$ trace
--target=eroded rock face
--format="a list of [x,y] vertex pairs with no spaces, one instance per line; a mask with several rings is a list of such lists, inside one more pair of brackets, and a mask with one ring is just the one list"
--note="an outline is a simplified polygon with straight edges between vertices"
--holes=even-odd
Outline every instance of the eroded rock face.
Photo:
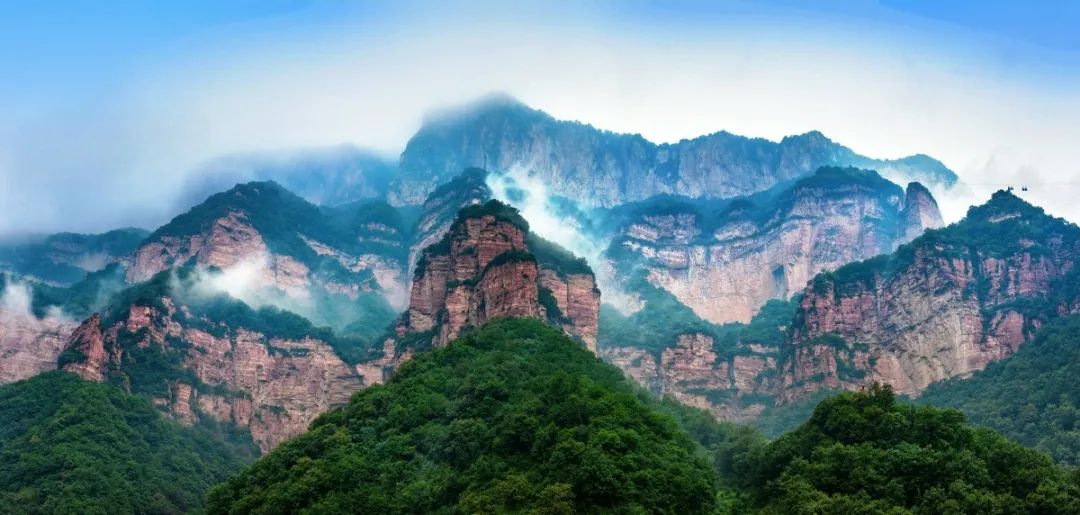
[[[561,273],[553,266],[540,262],[529,252],[527,226],[523,220],[511,221],[496,215],[480,213],[475,216],[458,218],[441,241],[425,250],[417,266],[410,297],[409,308],[399,321],[397,331],[398,337],[431,332],[430,343],[443,346],[458,336],[464,328],[478,326],[497,317],[529,317],[547,320],[581,341],[595,351],[599,306],[599,293],[592,273]],[[554,302],[545,306],[541,299],[541,291]]]
[[727,198],[762,191],[779,183],[807,175],[821,166],[835,165],[871,168],[908,180],[955,181],[955,175],[940,163],[924,155],[895,160],[876,160],[860,156],[818,132],[786,137],[778,143],[719,132],[671,144],[655,144],[638,135],[609,133],[581,123],[562,121],[505,97],[495,97],[442,116],[432,116],[409,142],[401,156],[399,176],[391,187],[390,201],[396,205],[419,205],[437,186],[468,166],[480,166],[498,172],[524,169],[544,182],[551,192],[586,205],[607,207],[664,194],[701,198]]
[[[856,388],[875,380],[890,385],[901,394],[918,395],[933,381],[966,376],[1014,353],[1047,318],[1077,309],[1071,296],[1075,258],[1080,249],[1077,227],[1048,217],[1003,192],[958,225],[945,229],[946,233],[916,240],[908,253],[899,253],[890,259],[857,264],[818,278],[807,290],[797,314],[788,360],[783,367],[783,399],[794,399],[821,388]],[[954,236],[965,230],[963,239]]]
[[[650,283],[671,293],[700,317],[713,323],[748,322],[768,299],[790,299],[815,275],[855,261],[890,252],[925,229],[941,226],[940,212],[927,191],[916,183],[909,187],[906,197],[898,187],[873,175],[870,180],[798,185],[775,201],[775,207],[732,207],[720,221],[705,219],[695,211],[644,214],[627,225],[617,245],[634,258],[620,257],[622,261],[643,263]],[[616,268],[628,265],[613,263]]]
[[[350,395],[365,384],[360,375],[337,356],[327,343],[313,338],[289,339],[270,337],[258,332],[208,323],[181,322],[176,316],[185,306],[177,306],[167,297],[160,300],[165,309],[131,305],[126,315],[103,328],[101,316],[94,315],[75,330],[68,344],[70,360],[63,367],[89,380],[115,382],[121,386],[153,397],[156,405],[182,422],[190,424],[204,417],[249,429],[255,441],[265,452],[291,436],[302,433],[316,416],[333,406],[346,403]],[[125,354],[138,353],[134,359],[126,359]],[[145,356],[160,356],[144,363]]]
[[700,333],[687,333],[679,336],[674,345],[658,352],[632,347],[609,347],[601,349],[600,354],[607,361],[622,369],[630,377],[659,395],[670,395],[682,403],[709,411],[719,418],[725,420],[746,421],[755,418],[771,403],[775,386],[776,348],[757,348],[736,354],[722,356],[717,353],[712,336]]
[[55,369],[58,358],[76,324],[65,318],[54,316],[38,318],[29,313],[15,311],[0,305],[0,385],[29,378],[39,373]]

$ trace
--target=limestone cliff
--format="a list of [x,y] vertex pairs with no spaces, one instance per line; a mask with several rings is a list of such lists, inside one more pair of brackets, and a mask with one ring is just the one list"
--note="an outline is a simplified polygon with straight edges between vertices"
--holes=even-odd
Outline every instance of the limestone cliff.
[[132,392],[150,396],[158,407],[186,425],[205,418],[250,430],[255,441],[265,452],[285,439],[303,432],[314,417],[333,406],[347,402],[349,396],[364,385],[359,374],[339,357],[329,343],[313,336],[294,335],[276,336],[244,327],[250,323],[229,324],[192,313],[191,308],[167,296],[154,299],[153,307],[136,303],[106,319],[95,313],[73,332],[60,359],[61,367],[88,380],[114,383]]
[[817,273],[837,268],[845,264],[889,252],[927,228],[940,227],[942,218],[932,197],[920,184],[909,185],[907,193],[873,172],[850,169],[824,168],[793,185],[745,199],[712,203],[668,198],[645,202],[624,210],[631,213],[608,252],[608,258],[623,277],[630,277],[633,271],[643,269],[650,283],[668,291],[702,318],[713,323],[747,322],[768,299],[790,299]]
[[665,194],[699,198],[725,198],[754,193],[808,174],[821,166],[836,165],[877,169],[895,180],[919,180],[952,183],[957,177],[941,163],[922,154],[892,161],[866,158],[816,132],[787,137],[777,142],[719,132],[670,144],[655,144],[636,134],[616,134],[577,122],[561,121],[504,96],[494,96],[468,106],[430,116],[407,144],[400,160],[399,173],[390,190],[390,201],[396,205],[419,204],[438,186],[468,167],[481,167],[498,173],[523,168],[544,182],[553,193],[590,206],[612,206]]
[[57,359],[64,347],[69,335],[76,325],[65,317],[49,315],[39,318],[30,313],[12,309],[7,306],[0,305],[0,385],[29,378],[42,372],[55,369]]
[[738,353],[719,353],[713,336],[705,333],[689,332],[679,335],[673,345],[658,352],[634,346],[613,346],[601,348],[600,355],[607,361],[622,369],[627,375],[658,395],[669,395],[684,404],[707,410],[721,420],[750,421],[773,403],[772,395],[776,385],[776,362],[777,348],[756,344],[747,345]]
[[[332,209],[315,206],[271,182],[255,182],[240,185],[211,197],[188,212],[177,217],[151,234],[134,253],[126,275],[129,282],[144,282],[159,272],[191,264],[228,270],[241,270],[262,288],[271,288],[296,298],[305,298],[314,293],[338,294],[354,298],[366,292],[381,292],[391,302],[402,296],[406,279],[403,274],[407,235],[389,219],[398,215],[389,205],[384,209],[368,204]],[[372,217],[371,213],[385,213],[387,220]]]
[[970,209],[964,221],[923,235],[893,254],[846,266],[830,274],[818,275],[807,290],[795,318],[791,343],[784,351],[782,397],[794,399],[821,388],[853,388],[874,381],[885,382],[901,393],[917,395],[931,383],[942,379],[965,376],[1015,352],[1047,318],[1078,310],[1075,261],[1080,248],[1080,228],[1047,215],[1008,192],[997,192],[987,204]]
[[497,201],[463,208],[443,238],[423,251],[415,270],[408,311],[398,320],[397,333],[399,338],[414,341],[419,345],[444,345],[460,334],[463,329],[478,326],[496,317],[529,317],[547,320],[581,341],[595,351],[599,304],[599,293],[592,273],[584,263],[563,250],[529,234],[527,222],[512,208]]

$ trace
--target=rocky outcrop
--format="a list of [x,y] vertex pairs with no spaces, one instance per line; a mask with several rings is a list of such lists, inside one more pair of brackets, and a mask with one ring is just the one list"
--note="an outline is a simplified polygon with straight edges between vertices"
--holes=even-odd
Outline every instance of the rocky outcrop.
[[11,309],[0,304],[0,385],[29,378],[42,372],[55,369],[58,357],[64,348],[70,333],[77,325],[62,316],[47,316],[39,318],[30,313]]
[[514,209],[496,201],[463,209],[442,240],[423,251],[414,275],[408,311],[400,318],[397,328],[398,338],[422,338],[425,344],[444,345],[459,335],[465,328],[478,326],[497,317],[528,317],[548,320],[595,350],[599,305],[599,294],[592,273],[571,257],[556,254],[551,245],[528,234],[528,225]]
[[674,345],[658,352],[635,347],[604,347],[600,353],[604,359],[620,368],[629,376],[658,395],[669,395],[684,404],[708,410],[721,420],[750,421],[773,403],[773,394],[776,384],[776,348],[756,346],[746,347],[738,353],[718,353],[712,336],[701,333],[687,333],[678,336]]
[[1050,217],[1007,192],[999,192],[985,205],[972,209],[962,222],[914,240],[894,254],[848,266],[816,278],[806,292],[796,316],[792,340],[784,354],[782,398],[795,399],[822,388],[854,388],[876,381],[888,384],[902,394],[917,395],[932,382],[970,374],[1015,352],[1046,319],[1077,309],[1075,259],[1080,250],[1080,228]]
[[486,183],[486,171],[476,168],[469,168],[449,182],[439,187],[429,195],[423,203],[421,216],[416,225],[408,259],[407,270],[413,271],[422,251],[441,240],[455,220],[459,211],[468,206],[485,202],[491,198],[491,192]]
[[700,317],[713,323],[748,322],[767,299],[787,299],[800,291],[810,278],[822,271],[833,270],[845,264],[889,252],[926,229],[941,226],[941,216],[931,195],[919,184],[910,184],[906,197],[901,189],[872,172],[849,169],[820,169],[816,174],[764,199],[740,200],[717,206],[713,213],[695,203],[662,201],[644,203],[637,207],[608,254],[614,267],[622,270],[622,276],[630,278],[632,269],[644,268],[648,282],[671,293]]
[[902,228],[898,237],[899,243],[906,243],[921,235],[926,229],[943,227],[944,223],[936,201],[928,189],[916,182],[907,185],[904,206]]
[[328,342],[311,337],[278,337],[192,315],[188,306],[175,304],[172,298],[162,297],[153,306],[131,305],[123,315],[108,321],[95,314],[74,331],[60,360],[63,368],[89,380],[112,382],[133,392],[151,396],[158,407],[182,422],[190,424],[204,418],[232,424],[251,431],[253,438],[265,452],[285,439],[303,432],[315,417],[333,406],[346,403],[350,395],[365,384],[361,376],[338,356]]
[[522,168],[544,182],[551,192],[586,205],[607,207],[666,194],[698,198],[727,198],[754,193],[808,174],[821,166],[836,165],[878,169],[899,181],[918,180],[952,183],[957,177],[937,160],[921,155],[895,160],[876,160],[862,156],[816,132],[787,137],[777,142],[719,132],[671,144],[655,144],[638,135],[609,133],[578,122],[561,121],[503,96],[495,96],[466,107],[430,116],[409,142],[401,156],[399,174],[390,190],[390,202],[399,205],[419,205],[437,187],[467,167],[474,166],[501,173]]
[[125,278],[132,283],[145,281],[162,271],[192,265],[203,269],[213,267],[230,273],[246,282],[243,289],[257,291],[261,297],[279,296],[282,292],[292,299],[302,303],[314,295],[342,295],[354,300],[364,293],[379,292],[393,305],[403,308],[406,282],[404,258],[407,253],[406,236],[397,224],[400,214],[386,203],[374,202],[333,210],[317,207],[271,182],[239,184],[230,190],[212,196],[151,234],[134,253]]

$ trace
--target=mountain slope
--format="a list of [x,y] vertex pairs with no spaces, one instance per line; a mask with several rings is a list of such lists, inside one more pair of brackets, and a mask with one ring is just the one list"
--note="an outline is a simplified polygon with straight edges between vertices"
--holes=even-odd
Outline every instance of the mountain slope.
[[423,250],[415,270],[408,311],[399,319],[396,330],[398,338],[410,341],[417,351],[431,345],[444,345],[458,336],[463,329],[479,326],[494,318],[512,316],[537,318],[549,321],[595,351],[600,297],[592,271],[584,260],[530,233],[528,224],[517,210],[496,200],[491,200],[483,204],[474,204],[461,209],[441,240]]
[[209,487],[254,458],[256,449],[241,439],[226,444],[204,428],[185,428],[161,416],[149,401],[123,393],[115,387],[82,381],[70,373],[52,372],[25,381],[0,387],[0,464],[0,510],[4,513],[178,513],[200,510],[204,494]]
[[809,176],[753,196],[726,201],[661,197],[621,207],[608,216],[621,221],[605,257],[619,276],[627,279],[643,268],[648,282],[671,293],[700,317],[713,323],[746,322],[770,299],[787,300],[800,291],[815,274],[888,252],[927,229],[943,225],[933,197],[920,185],[913,183],[905,191],[871,171],[848,168],[820,168]]
[[323,411],[346,402],[351,394],[366,384],[356,365],[380,356],[371,339],[337,333],[290,312],[271,307],[253,308],[238,299],[203,288],[222,273],[186,267],[173,271],[162,271],[149,281],[121,290],[103,311],[88,318],[71,333],[56,364],[89,380],[114,384],[128,392],[149,397],[157,407],[185,424],[215,421],[247,429],[264,451],[305,430],[308,423]]
[[546,510],[559,513],[611,511],[710,513],[717,487],[704,457],[697,456],[696,446],[673,421],[642,402],[617,370],[604,364],[558,332],[534,320],[500,320],[469,333],[447,347],[420,354],[407,364],[386,384],[363,391],[345,407],[322,415],[305,435],[288,442],[208,495],[211,514],[239,511],[296,512],[306,510],[343,513],[486,512]]
[[110,264],[119,262],[131,254],[149,233],[141,229],[125,228],[98,234],[61,233],[50,235],[41,240],[0,243],[0,270],[54,285],[70,285],[84,278],[89,273],[103,269]]
[[1011,357],[989,365],[969,378],[948,380],[931,385],[918,399],[919,403],[955,408],[965,413],[973,423],[989,427],[1022,444],[1048,452],[1056,461],[1074,466],[1080,464],[1080,384],[1076,379],[1080,374],[1080,317],[1070,316],[1047,324],[1039,329],[1033,340],[1025,344]]
[[1047,215],[1009,192],[999,191],[984,205],[973,207],[962,221],[942,229],[929,231],[894,253],[853,264],[816,277],[802,299],[792,326],[792,344],[784,350],[783,378],[785,398],[793,399],[820,388],[855,388],[877,380],[891,385],[899,392],[916,396],[933,381],[968,375],[1016,352],[1042,323],[1061,314],[1077,311],[1080,299],[1075,262],[1080,249],[1080,227]]
[[876,385],[865,391],[840,395],[822,401],[805,424],[752,453],[741,478],[743,487],[761,513],[809,514],[832,513],[894,513],[898,514],[965,513],[1077,513],[1080,503],[1080,483],[1075,472],[1054,466],[1046,455],[1018,445],[989,430],[968,428],[960,412],[897,404],[890,389]]
[[952,184],[957,177],[939,162],[922,155],[896,160],[875,160],[861,156],[815,132],[785,138],[779,142],[747,138],[722,132],[669,144],[655,144],[638,135],[609,133],[581,123],[559,120],[505,96],[492,96],[470,105],[430,117],[408,143],[401,157],[399,174],[391,188],[390,201],[396,205],[419,204],[439,184],[444,183],[465,167],[480,167],[503,173],[521,167],[535,173],[552,192],[589,206],[612,206],[667,193],[695,198],[719,198],[746,195],[807,174],[820,167],[832,165],[872,168],[905,183],[909,180]]

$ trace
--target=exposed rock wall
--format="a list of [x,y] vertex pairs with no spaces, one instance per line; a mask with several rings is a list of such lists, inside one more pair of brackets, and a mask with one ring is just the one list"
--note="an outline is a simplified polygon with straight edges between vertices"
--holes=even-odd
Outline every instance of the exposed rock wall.
[[0,305],[0,385],[29,378],[39,373],[55,369],[58,356],[64,348],[69,334],[77,325],[63,318],[52,316],[38,318],[29,313],[17,312]]
[[811,173],[820,166],[839,165],[878,169],[901,180],[955,181],[955,175],[937,160],[921,155],[895,160],[877,160],[864,157],[814,131],[775,142],[719,132],[670,144],[655,144],[638,135],[610,133],[581,123],[560,121],[508,98],[494,97],[465,108],[429,118],[407,144],[400,161],[400,173],[391,188],[389,200],[396,205],[418,205],[440,184],[470,166],[503,172],[523,167],[543,181],[552,192],[590,206],[612,206],[664,194],[701,198],[725,198],[753,193]]
[[629,377],[658,394],[671,396],[682,403],[709,411],[722,420],[748,421],[759,415],[772,401],[772,395],[776,385],[776,348],[758,348],[754,351],[724,356],[717,353],[712,336],[700,333],[686,333],[678,337],[674,345],[657,352],[635,347],[607,347],[600,350],[602,358],[623,370]]
[[[344,404],[352,393],[365,385],[360,374],[340,359],[326,342],[311,338],[295,339],[276,338],[241,328],[227,328],[214,324],[190,324],[176,319],[177,310],[186,310],[167,297],[160,300],[166,309],[132,305],[125,316],[103,328],[101,316],[94,315],[75,330],[68,343],[70,358],[63,367],[89,380],[113,382],[153,397],[156,405],[182,422],[189,424],[206,417],[250,430],[255,440],[264,451],[306,430],[309,423],[319,414],[336,405]],[[164,357],[143,363],[125,356],[132,353]]]
[[[527,243],[527,224],[514,213],[515,220],[487,212],[498,206],[509,209],[494,200],[471,216],[459,216],[442,240],[424,250],[414,275],[408,311],[399,319],[397,330],[398,337],[429,333],[431,345],[444,345],[458,336],[464,328],[479,326],[496,317],[530,317],[548,320],[595,351],[599,306],[599,292],[591,273],[561,274],[553,268],[547,268],[530,253]],[[546,306],[542,303],[542,289],[553,298],[554,304]]]
[[635,258],[618,257],[627,263],[613,263],[626,269],[642,262],[650,283],[668,291],[702,318],[714,323],[747,322],[768,299],[787,299],[799,292],[814,275],[851,262],[890,252],[924,230],[941,226],[941,217],[933,200],[921,185],[910,185],[906,197],[898,187],[878,178],[867,183],[841,182],[825,185],[814,184],[798,185],[765,208],[731,208],[718,224],[696,211],[644,213],[627,224],[618,243],[621,251]]
[[966,376],[1014,353],[1048,317],[1075,310],[1073,268],[1080,249],[1080,228],[1052,219],[1010,195],[1001,192],[987,205],[973,210],[964,221],[928,238],[917,239],[912,246],[888,259],[860,263],[817,278],[808,289],[797,314],[787,360],[783,368],[783,398],[794,399],[821,388],[855,388],[873,381],[889,384],[900,393],[917,395],[933,381]]

